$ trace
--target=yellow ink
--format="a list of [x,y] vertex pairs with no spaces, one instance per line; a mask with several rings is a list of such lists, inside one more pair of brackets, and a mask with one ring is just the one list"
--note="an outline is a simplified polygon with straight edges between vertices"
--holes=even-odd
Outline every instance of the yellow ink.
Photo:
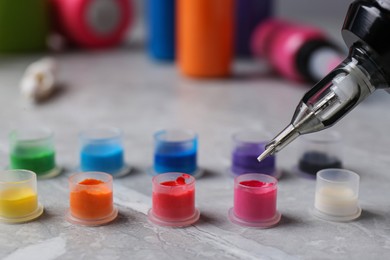
[[32,189],[28,188],[13,188],[7,189],[0,192],[0,216],[6,218],[14,218],[23,217],[32,213],[38,208],[38,202],[37,195]]

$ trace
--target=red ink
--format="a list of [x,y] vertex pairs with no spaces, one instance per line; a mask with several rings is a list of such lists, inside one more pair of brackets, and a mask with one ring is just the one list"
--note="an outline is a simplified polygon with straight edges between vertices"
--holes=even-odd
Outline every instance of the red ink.
[[167,182],[162,182],[161,185],[168,186],[178,186],[178,183],[175,181],[165,181]]
[[160,218],[170,220],[187,218],[192,217],[195,211],[194,204],[195,200],[194,189],[190,190],[184,191],[173,190],[169,193],[153,193],[153,213]]
[[167,181],[160,183],[161,185],[168,186],[177,186],[184,185],[186,184],[185,179],[185,178],[189,178],[187,176],[183,175],[184,176],[179,176],[176,180],[172,181]]
[[[187,184],[186,181],[190,176],[186,174],[184,174],[176,178],[176,180],[170,181],[166,181],[159,183],[161,185],[159,188],[153,190],[153,213],[157,216],[162,219],[183,219],[188,218],[194,215],[195,211],[195,189],[194,184]],[[168,190],[161,187],[162,186],[167,186],[171,188]]]
[[186,183],[184,177],[181,176],[177,178],[176,181],[179,185],[184,185]]

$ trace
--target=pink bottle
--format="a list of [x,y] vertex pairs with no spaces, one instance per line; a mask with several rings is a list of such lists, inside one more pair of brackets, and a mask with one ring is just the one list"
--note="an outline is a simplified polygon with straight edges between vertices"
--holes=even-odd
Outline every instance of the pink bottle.
[[255,30],[252,36],[251,43],[252,51],[256,57],[266,58],[278,73],[291,80],[317,82],[325,76],[339,64],[343,59],[340,50],[333,44],[329,40],[323,31],[317,28],[309,26],[294,24],[286,21],[275,19],[270,19],[261,23]]
[[272,227],[280,221],[281,215],[277,210],[277,180],[271,176],[263,174],[250,173],[237,176],[234,181],[234,207],[229,210],[229,218],[233,223],[245,226],[264,228]]
[[117,46],[125,37],[133,18],[133,6],[132,1],[126,0],[51,0],[54,22],[60,34],[65,35],[70,42],[84,48],[102,48]]

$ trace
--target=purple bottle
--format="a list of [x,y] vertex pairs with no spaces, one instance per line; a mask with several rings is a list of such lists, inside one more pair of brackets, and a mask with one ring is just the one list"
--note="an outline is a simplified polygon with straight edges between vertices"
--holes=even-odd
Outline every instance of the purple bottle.
[[276,177],[278,177],[279,173],[276,169],[276,161],[275,156],[270,156],[261,162],[257,161],[258,154],[260,154],[265,150],[265,146],[268,140],[261,132],[249,131],[243,131],[233,135],[234,148],[233,148],[231,156],[232,163],[231,164],[231,171],[233,175],[239,175],[249,173],[261,173]]
[[256,26],[263,21],[272,16],[272,12],[273,6],[272,0],[236,0],[236,14],[235,42],[236,54],[239,56],[246,57],[251,56],[250,43],[251,36]]

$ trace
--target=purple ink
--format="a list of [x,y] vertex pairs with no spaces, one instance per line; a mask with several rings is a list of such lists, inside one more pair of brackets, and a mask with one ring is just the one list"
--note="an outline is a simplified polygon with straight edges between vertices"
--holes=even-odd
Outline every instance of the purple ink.
[[262,153],[265,149],[265,146],[267,142],[265,137],[261,133],[250,131],[245,131],[236,134],[233,136],[234,146],[231,156],[231,172],[235,175],[241,175],[247,173],[261,173],[273,176],[277,175],[276,174],[276,160],[275,156],[270,156],[261,162],[257,160],[258,155]]

